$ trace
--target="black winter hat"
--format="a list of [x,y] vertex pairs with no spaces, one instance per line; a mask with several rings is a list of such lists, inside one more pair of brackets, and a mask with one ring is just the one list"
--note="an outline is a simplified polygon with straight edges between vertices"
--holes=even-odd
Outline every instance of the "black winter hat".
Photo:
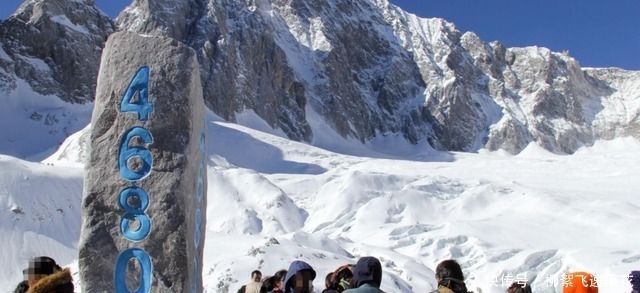
[[42,257],[37,257],[30,260],[28,269],[27,269],[22,272],[26,275],[33,275],[37,274],[46,275],[50,275],[62,270],[62,268],[56,264],[55,260],[49,257],[45,256],[40,256]]

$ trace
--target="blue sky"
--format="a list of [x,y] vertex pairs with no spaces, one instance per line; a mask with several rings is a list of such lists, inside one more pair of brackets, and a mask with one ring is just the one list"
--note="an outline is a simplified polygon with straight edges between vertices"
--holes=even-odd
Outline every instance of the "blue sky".
[[[473,31],[485,41],[499,40],[508,47],[536,45],[549,48],[554,51],[569,50],[571,56],[577,59],[583,67],[605,67],[614,66],[634,70],[640,70],[640,0],[537,0],[533,1],[521,0],[390,0],[395,4],[422,17],[440,17],[452,22],[462,31]],[[114,18],[131,0],[96,0],[97,6]],[[2,0],[0,11],[0,18],[4,19],[14,12],[23,1],[19,0]]]

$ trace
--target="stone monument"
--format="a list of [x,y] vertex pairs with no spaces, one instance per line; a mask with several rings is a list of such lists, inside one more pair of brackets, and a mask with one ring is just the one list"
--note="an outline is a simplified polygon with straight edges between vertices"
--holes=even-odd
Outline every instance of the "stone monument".
[[79,268],[83,292],[202,292],[202,261],[206,215],[206,195],[205,108],[197,58],[194,50],[174,39],[162,37],[151,37],[129,32],[119,32],[110,36],[103,53],[98,79],[84,183],[82,210],[83,218],[79,256]]

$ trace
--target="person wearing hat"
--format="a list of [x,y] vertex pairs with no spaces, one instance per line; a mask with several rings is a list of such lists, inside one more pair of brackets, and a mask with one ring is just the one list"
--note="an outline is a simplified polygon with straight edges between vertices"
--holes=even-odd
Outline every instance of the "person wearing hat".
[[296,260],[291,263],[287,272],[284,283],[285,283],[285,293],[305,293],[314,292],[313,281],[316,277],[316,273],[310,265],[304,261]]
[[28,283],[29,288],[27,293],[74,293],[74,286],[69,268],[63,269],[50,257],[43,256],[41,257],[36,257],[29,262],[29,267],[23,272]]

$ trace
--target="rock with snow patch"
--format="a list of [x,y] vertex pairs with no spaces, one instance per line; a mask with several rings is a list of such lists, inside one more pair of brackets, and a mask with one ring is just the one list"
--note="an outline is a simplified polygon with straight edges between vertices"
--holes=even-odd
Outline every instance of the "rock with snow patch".
[[68,1],[64,0],[27,0],[16,13],[0,23],[0,45],[5,52],[0,52],[0,91],[11,91],[16,89],[16,79],[23,79],[38,93],[45,95],[55,95],[66,101],[77,103],[92,101],[95,95],[96,79],[100,63],[100,57],[107,38],[115,29],[113,21],[98,9],[93,0]]
[[[118,24],[121,28],[147,34],[165,35],[183,40],[196,50],[200,62],[205,99],[212,110],[226,120],[235,121],[237,113],[251,109],[272,127],[283,131],[291,139],[312,142],[316,131],[326,123],[341,136],[366,142],[377,137],[401,135],[411,144],[426,140],[437,150],[472,151],[482,148],[503,149],[516,154],[533,141],[552,152],[571,153],[582,145],[589,145],[598,139],[630,135],[638,136],[638,118],[607,114],[620,104],[638,98],[638,91],[611,81],[609,76],[582,69],[576,60],[565,54],[555,53],[543,48],[507,48],[498,42],[486,43],[472,33],[461,33],[453,24],[440,19],[420,19],[383,0],[334,0],[319,4],[309,1],[232,1],[228,0],[150,1],[137,1],[121,14]],[[633,84],[639,74],[623,71],[617,76],[627,76],[626,83]],[[635,105],[631,113],[639,112]]]

